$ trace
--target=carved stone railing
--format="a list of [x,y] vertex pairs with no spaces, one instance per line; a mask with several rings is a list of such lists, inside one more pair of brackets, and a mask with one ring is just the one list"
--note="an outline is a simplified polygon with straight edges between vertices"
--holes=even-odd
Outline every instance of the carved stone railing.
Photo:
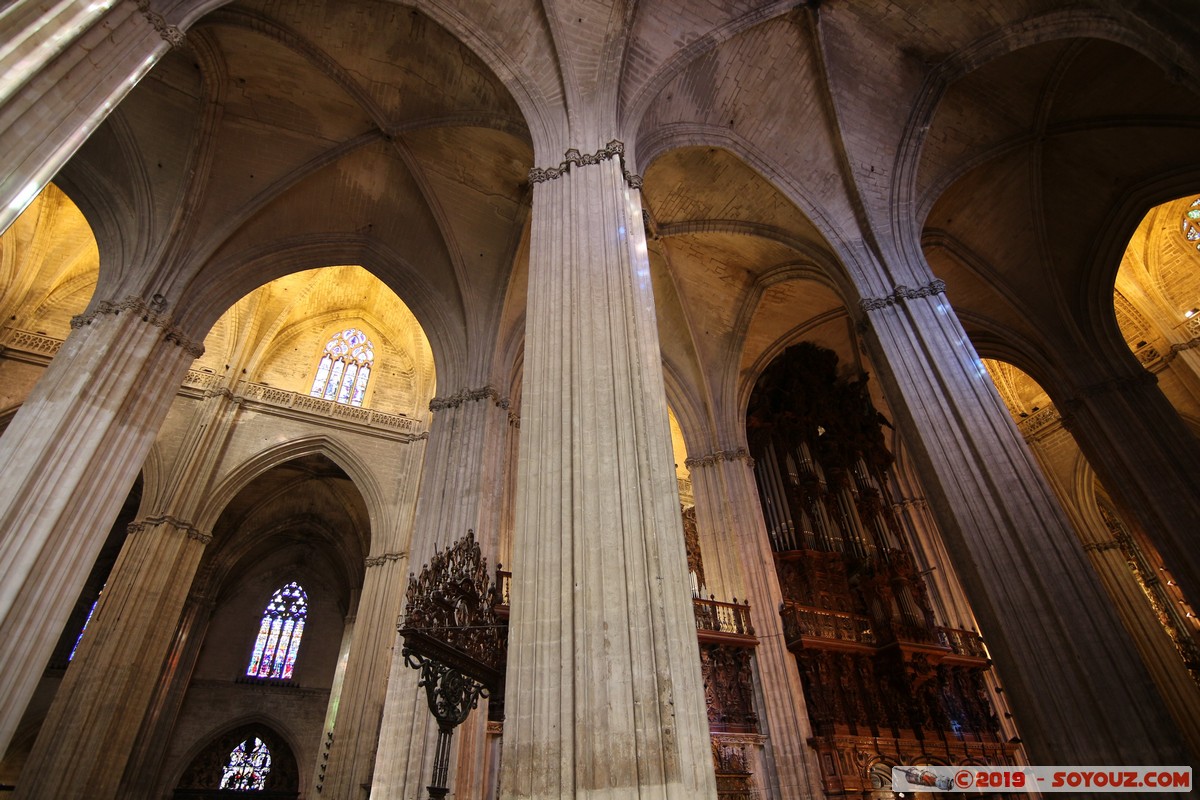
[[[392,414],[350,405],[247,381],[238,381],[233,389],[227,389],[227,382],[222,376],[190,368],[183,382],[183,388],[205,392],[227,392],[230,396],[273,407],[325,418],[341,420],[374,428],[415,434],[421,432],[422,424],[418,419],[401,414]],[[46,335],[8,327],[0,336],[1,350],[13,351],[40,363],[47,363],[58,351],[64,341]]]
[[[244,400],[278,408],[299,412],[303,414],[348,421],[370,427],[383,428],[416,434],[421,428],[420,420],[400,414],[392,414],[346,404],[261,384],[239,380],[230,394]],[[197,370],[189,370],[183,386],[206,391],[217,391],[224,385],[223,379],[216,375]]]
[[823,645],[834,645],[839,649],[852,649],[873,648],[878,644],[876,635],[868,618],[864,616],[840,611],[805,606],[785,601],[780,610],[783,623],[785,639],[789,647],[806,644]]
[[1050,405],[1037,411],[1025,418],[1019,420],[1018,428],[1023,438],[1029,439],[1039,432],[1061,422],[1061,416],[1054,405]]
[[47,365],[58,352],[64,340],[62,340],[39,333],[26,331],[10,327],[0,331],[0,353],[5,353],[5,358],[43,366]]

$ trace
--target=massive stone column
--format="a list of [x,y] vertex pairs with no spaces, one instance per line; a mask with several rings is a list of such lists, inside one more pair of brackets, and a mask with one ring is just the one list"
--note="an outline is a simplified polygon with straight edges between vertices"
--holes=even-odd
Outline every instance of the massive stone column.
[[715,788],[664,391],[652,289],[636,177],[623,174],[619,141],[583,157],[573,149],[559,166],[531,171],[534,193],[516,521],[501,791],[504,798],[712,798]]
[[926,484],[948,547],[1002,678],[1031,760],[1043,764],[1183,764],[1189,762],[1173,724],[1062,511],[1018,433],[944,294],[940,280],[914,289],[899,286],[885,296],[862,300],[869,345],[875,350],[873,360],[885,377],[890,403],[929,479]]
[[[473,529],[490,566],[495,564],[508,426],[507,401],[490,385],[433,399],[429,407],[433,411],[411,543],[402,578],[429,562],[436,549],[445,549]],[[390,620],[391,661],[370,795],[377,800],[413,800],[424,797],[431,777],[437,730],[428,707],[424,690],[417,687],[418,672],[408,667],[401,655],[402,643],[395,631],[398,614]],[[455,756],[450,778],[456,797],[479,797],[486,777],[480,770],[485,742],[487,705],[483,702],[454,733]],[[401,580],[397,608],[403,610],[403,588],[408,580]],[[356,794],[336,795],[352,799]]]
[[114,797],[155,689],[164,658],[169,649],[197,567],[211,535],[171,516],[155,516],[135,522],[87,631],[68,670],[20,778],[16,797],[26,800],[57,800]]
[[[119,303],[95,302],[90,312],[72,321],[74,329],[0,440],[0,601],[0,642],[21,642],[21,647],[0,647],[0,751],[8,743],[108,531],[141,466],[190,362],[203,350],[140,299],[132,297]],[[183,520],[165,520],[134,540],[135,549],[170,551],[156,554],[174,569],[183,569],[197,557],[198,541]],[[113,609],[115,592],[109,592],[104,604]]]
[[759,643],[755,653],[765,716],[763,727],[777,785],[761,787],[772,796],[782,798],[818,796],[823,790],[816,752],[806,744],[813,732],[806,712],[804,692],[795,658],[786,648],[779,608],[783,600],[754,479],[752,462],[745,448],[739,447],[690,458],[686,461],[692,476],[699,535],[709,587],[722,601],[734,597],[750,601],[752,620]]
[[1162,573],[1146,558],[1136,538],[1119,519],[1108,515],[1096,501],[1093,471],[1075,469],[1079,453],[1076,441],[1062,424],[1056,408],[1049,407],[1022,421],[1019,426],[1053,488],[1061,499],[1087,554],[1125,627],[1142,656],[1146,667],[1193,753],[1200,753],[1200,690],[1164,624],[1164,620],[1171,622],[1183,642],[1191,641],[1182,614],[1169,606],[1172,602],[1161,589]]
[[[350,800],[365,797],[372,778],[390,670],[393,665],[392,649],[396,639],[396,620],[403,608],[403,595],[409,563],[407,550],[412,533],[412,497],[406,497],[399,505],[403,511],[393,530],[372,530],[371,555],[366,558],[366,569],[346,665],[340,689],[332,700],[336,705],[336,715],[330,717],[332,739],[324,769],[318,768],[318,784],[321,788],[320,797]],[[424,441],[412,441],[403,445],[396,459],[395,468],[415,476],[424,456]],[[407,491],[415,495],[415,481],[409,481]]]
[[197,407],[177,458],[161,478],[162,491],[147,500],[141,517],[133,523],[90,626],[56,696],[19,782],[19,798],[113,797],[127,794],[121,783],[148,713],[162,687],[159,681],[168,676],[180,678],[167,662],[211,532],[193,525],[206,499],[206,492],[237,418],[237,406],[226,391],[209,392]]
[[1074,371],[1070,377],[1078,388],[1059,405],[1064,421],[1100,478],[1122,510],[1148,534],[1189,598],[1200,599],[1200,550],[1196,535],[1200,513],[1200,444],[1156,385],[1156,379],[1129,354],[1123,366],[1108,365],[1100,358],[1079,359],[1068,367]]
[[132,0],[66,0],[56,3],[19,0],[0,12],[0,162],[0,231],[4,230],[60,169],[117,104],[169,48],[183,44],[183,33],[143,3]]

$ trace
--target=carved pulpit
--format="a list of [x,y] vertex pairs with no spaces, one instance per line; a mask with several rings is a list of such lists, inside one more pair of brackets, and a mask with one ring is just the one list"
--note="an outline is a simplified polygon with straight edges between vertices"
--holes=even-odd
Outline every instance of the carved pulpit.
[[495,607],[500,600],[472,531],[445,551],[438,551],[418,576],[410,575],[405,611],[398,630],[404,640],[402,654],[408,666],[421,670],[420,686],[425,689],[429,707],[439,727],[432,782],[428,788],[430,800],[446,797],[451,736],[455,728],[465,721],[481,696],[489,698],[495,713],[503,702],[505,665],[507,650],[507,624],[496,615]]

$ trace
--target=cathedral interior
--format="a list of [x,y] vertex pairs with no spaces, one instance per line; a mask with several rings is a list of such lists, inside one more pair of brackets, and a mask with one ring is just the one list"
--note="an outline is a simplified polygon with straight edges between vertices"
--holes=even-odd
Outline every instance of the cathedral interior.
[[893,766],[1200,765],[1200,147],[1200,13],[1175,0],[728,0],[13,0],[0,18],[0,798],[182,800],[223,797],[356,800],[893,798]]

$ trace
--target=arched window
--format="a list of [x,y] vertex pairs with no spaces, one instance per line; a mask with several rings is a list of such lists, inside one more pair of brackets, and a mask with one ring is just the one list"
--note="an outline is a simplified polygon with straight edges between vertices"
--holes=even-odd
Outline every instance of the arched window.
[[307,597],[301,586],[294,581],[274,592],[265,610],[246,675],[255,677],[286,679],[291,678],[306,619],[307,609]]
[[1182,231],[1187,241],[1200,250],[1200,198],[1196,198],[1191,204],[1183,216],[1182,227]]
[[252,741],[248,739],[237,745],[230,754],[228,762],[224,768],[219,790],[252,790],[261,791],[265,789],[265,781],[271,769],[271,755],[267,746],[261,739],[254,737]]
[[335,334],[327,344],[317,369],[310,395],[356,406],[362,405],[373,362],[373,345],[361,330],[350,328]]

